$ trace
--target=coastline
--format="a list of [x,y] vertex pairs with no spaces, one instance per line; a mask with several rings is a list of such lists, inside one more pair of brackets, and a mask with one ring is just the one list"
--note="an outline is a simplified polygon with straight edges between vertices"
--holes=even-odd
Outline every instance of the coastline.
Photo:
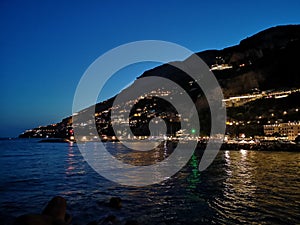
[[[234,150],[232,151],[241,150],[265,151],[285,151],[300,152],[300,143],[290,142],[286,142],[271,140],[273,141],[269,140],[268,141],[264,140],[264,141],[255,142],[251,143],[243,142],[237,142],[233,143],[225,142],[221,144],[221,146],[220,150]],[[38,143],[76,143],[76,141],[65,138],[47,138],[43,139],[39,139]],[[198,141],[197,145],[197,149],[203,150],[205,149],[207,145],[207,141]],[[165,142],[171,147],[176,147],[179,140],[166,140]],[[100,140],[103,142],[120,142],[121,144],[121,141],[115,138],[107,138],[104,140]],[[87,142],[98,142],[95,140],[91,140],[89,141],[84,141]],[[190,141],[192,140],[188,140],[186,141]],[[85,142],[80,142],[83,143]]]

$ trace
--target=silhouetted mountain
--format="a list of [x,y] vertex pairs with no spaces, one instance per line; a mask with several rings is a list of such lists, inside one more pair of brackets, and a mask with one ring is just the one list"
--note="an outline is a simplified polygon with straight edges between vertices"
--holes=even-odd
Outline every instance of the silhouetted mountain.
[[[300,25],[290,25],[286,26],[278,26],[265,30],[243,40],[238,45],[220,50],[207,50],[196,54],[212,68],[220,68],[213,71],[219,82],[223,90],[225,97],[248,93],[251,89],[256,88],[263,90],[296,87],[300,86],[299,62],[300,42]],[[184,81],[185,74],[178,69],[166,64],[145,72],[141,77],[150,76],[162,76],[182,84]]]
[[[209,67],[216,77],[223,91],[225,98],[250,93],[261,90],[268,90],[273,89],[278,90],[296,88],[300,88],[300,64],[299,60],[300,46],[300,25],[287,25],[274,27],[260,32],[241,41],[238,45],[220,50],[209,50],[197,53],[197,54]],[[208,132],[210,128],[210,115],[205,97],[198,85],[193,82],[192,78],[181,70],[175,67],[171,64],[165,64],[144,72],[138,79],[150,76],[160,76],[171,80],[179,84],[190,96],[201,111],[199,114],[202,128],[204,127],[204,133]],[[173,133],[180,129],[174,108],[159,99],[148,98],[138,103],[130,112],[130,119],[136,123],[132,128],[137,135],[148,134],[147,122],[155,116],[159,116],[164,115],[164,120],[172,127],[168,129],[168,133]],[[113,105],[114,97],[96,105],[96,123],[99,134],[106,135],[114,135],[111,125],[110,118],[110,107]],[[237,118],[241,120],[255,118],[255,115],[251,117],[249,113],[257,111],[269,111],[265,108],[262,109],[261,104],[268,105],[270,111],[272,107],[276,108],[277,101],[273,100],[272,105],[266,103],[267,100],[261,100],[246,104],[246,110],[241,108],[228,110],[228,114],[229,118]],[[68,134],[71,124],[70,117],[57,124],[59,131],[55,131],[55,137]],[[193,67],[193,63],[192,56],[179,63],[188,67]],[[24,137],[32,136],[37,131],[31,131],[31,133],[25,131]],[[93,107],[82,111],[92,110]],[[149,108],[152,114],[149,117]],[[135,118],[137,113],[140,118]],[[142,111],[143,107],[148,110]],[[164,111],[169,113],[161,114]],[[255,127],[256,130],[260,128]]]

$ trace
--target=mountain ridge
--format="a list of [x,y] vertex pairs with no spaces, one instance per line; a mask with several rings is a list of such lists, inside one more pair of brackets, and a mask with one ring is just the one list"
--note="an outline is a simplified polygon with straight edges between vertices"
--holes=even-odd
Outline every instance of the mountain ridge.
[[[246,94],[259,90],[264,90],[290,88],[300,88],[300,66],[298,69],[298,55],[300,51],[300,25],[286,25],[269,28],[240,41],[238,45],[225,48],[221,50],[207,50],[196,53],[210,68],[216,77],[223,91],[225,98],[233,96]],[[207,112],[207,102],[201,90],[197,85],[191,84],[192,80],[189,76],[179,69],[169,64],[165,64],[146,71],[136,79],[138,79],[149,76],[160,76],[174,81],[184,88],[194,101],[198,109],[205,110],[209,115],[209,109]],[[101,112],[109,110],[113,103],[114,97],[96,104],[96,113],[100,115],[97,121],[104,121],[104,125],[99,123],[99,134],[114,135],[110,126],[110,114]],[[48,135],[44,134],[41,136],[52,136],[62,136],[64,137],[69,135],[69,129],[72,125],[72,118],[68,117],[61,122],[52,127],[47,126],[49,131]],[[204,116],[202,119],[204,124],[209,127],[208,121],[210,117]],[[32,136],[32,131],[20,135],[20,137],[28,137]],[[181,63],[189,63],[189,57]],[[145,129],[139,127],[139,130],[144,132]],[[103,127],[109,127],[105,131]],[[233,118],[233,114],[228,116]],[[168,107],[163,109],[169,110]],[[152,103],[147,102],[148,105]]]
[[[296,56],[300,50],[300,25],[288,25],[284,26],[278,26],[267,29],[245,39],[241,40],[240,44],[219,50],[207,50],[196,53],[208,66],[219,65],[230,65],[233,69],[222,69],[222,67],[213,71],[223,90],[225,97],[245,93],[253,88],[258,88],[263,90],[277,88],[283,85],[287,87],[300,86],[300,76],[298,76],[297,60]],[[176,71],[177,69],[172,70],[169,64],[165,64],[144,72],[140,77],[151,76],[163,76],[167,78],[172,79],[176,82],[176,78],[171,76],[182,76],[183,73]],[[291,83],[280,79],[280,75],[277,71],[282,71],[288,68],[290,78],[294,81]],[[270,75],[275,73],[276,81],[269,85],[266,82]],[[238,85],[233,85],[227,82],[229,78]],[[285,55],[289,54],[288,61],[281,54]],[[242,90],[240,84],[248,84]],[[276,64],[280,65],[272,65],[272,61]],[[289,62],[292,62],[290,67]]]

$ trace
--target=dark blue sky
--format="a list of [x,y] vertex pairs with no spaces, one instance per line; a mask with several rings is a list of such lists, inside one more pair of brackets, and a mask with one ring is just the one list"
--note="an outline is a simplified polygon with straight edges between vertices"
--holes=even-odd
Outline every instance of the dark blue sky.
[[[103,53],[119,45],[134,41],[151,39],[175,42],[197,52],[207,49],[221,49],[228,46],[238,44],[240,40],[257,32],[276,25],[300,23],[300,1],[172,1],[44,1],[24,1],[2,0],[0,4],[0,80],[0,103],[1,107],[0,130],[0,137],[7,136],[16,136],[25,129],[57,122],[71,114],[73,97],[78,81],[90,64]],[[112,96],[129,83],[145,69],[155,64],[145,64],[119,74],[103,92],[102,99]]]

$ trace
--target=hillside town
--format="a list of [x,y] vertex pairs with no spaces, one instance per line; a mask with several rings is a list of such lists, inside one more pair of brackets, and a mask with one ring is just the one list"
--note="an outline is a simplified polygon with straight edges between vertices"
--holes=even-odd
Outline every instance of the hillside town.
[[[173,92],[162,89],[151,92],[148,96],[140,96],[138,100],[129,101],[123,104],[128,106],[135,105],[133,112],[126,111],[126,107],[119,105],[115,105],[112,107],[108,107],[101,111],[98,111],[94,113],[98,133],[102,141],[112,141],[144,139],[158,139],[161,135],[166,140],[172,141],[191,140],[196,140],[200,143],[206,143],[210,134],[197,133],[195,129],[189,131],[180,129],[180,115],[173,112],[164,112],[160,107],[159,96],[168,96]],[[300,142],[300,120],[288,121],[289,118],[299,118],[299,108],[293,108],[285,109],[281,112],[272,112],[267,115],[264,113],[252,116],[249,120],[235,119],[236,115],[229,112],[230,109],[238,109],[246,107],[250,103],[254,103],[260,100],[266,100],[266,101],[283,99],[299,93],[300,89],[292,89],[288,90],[276,90],[266,91],[252,90],[252,92],[244,95],[231,97],[223,100],[228,112],[226,124],[226,132],[224,140],[224,148],[239,148],[241,145],[250,148],[258,148],[262,149],[274,147],[275,142],[278,148],[290,147]],[[55,138],[61,138],[70,141],[93,141],[97,138],[88,134],[80,137],[80,140],[75,140],[73,126],[82,127],[91,126],[92,120],[76,123],[76,113],[73,117],[69,117],[63,120],[59,123],[46,126],[42,126],[28,130],[21,134],[20,137],[35,138],[44,138],[48,139]],[[152,136],[147,135],[142,127],[149,125],[149,121],[156,117],[160,117],[167,122],[168,128],[167,134],[156,133]],[[112,129],[112,123],[117,123],[122,126],[128,124],[133,129],[139,130],[135,136],[130,136],[127,132],[115,134]],[[131,113],[127,120],[123,117],[124,113]],[[111,117],[112,110],[118,113]],[[143,108],[136,103],[143,102]],[[249,130],[254,129],[251,134],[247,133]],[[153,94],[157,98],[152,98]]]

